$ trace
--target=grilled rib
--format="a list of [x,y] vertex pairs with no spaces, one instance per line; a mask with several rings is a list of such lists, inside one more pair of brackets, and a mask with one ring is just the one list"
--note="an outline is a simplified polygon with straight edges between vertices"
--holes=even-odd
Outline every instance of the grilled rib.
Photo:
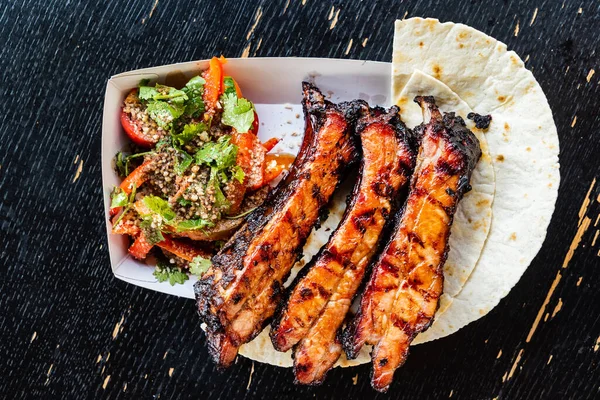
[[372,274],[363,294],[358,313],[344,333],[343,342],[348,357],[354,358],[365,343],[375,345],[371,354],[373,363],[372,386],[379,391],[386,391],[392,381],[394,371],[406,361],[410,343],[418,333],[428,328],[436,312],[443,285],[443,265],[447,256],[449,232],[457,205],[462,196],[469,188],[470,176],[481,154],[478,140],[466,127],[462,119],[452,113],[441,115],[432,97],[416,97],[423,111],[425,124],[416,129],[422,135],[421,144],[409,195],[402,215],[389,242],[374,264]]
[[337,106],[325,100],[317,88],[307,83],[303,83],[303,105],[306,123],[304,140],[298,156],[290,169],[289,173],[268,197],[264,204],[247,217],[246,222],[213,259],[213,267],[194,285],[200,318],[206,323],[210,353],[219,367],[227,367],[236,358],[238,347],[255,337],[263,328],[273,314],[280,298],[284,282],[297,258],[313,226],[318,222],[319,214],[327,204],[347,169],[356,159],[356,150],[350,130],[350,123],[345,114],[354,115],[356,106],[351,104]]
[[415,153],[409,139],[410,135],[400,119],[397,107],[392,107],[387,114],[380,109],[369,110],[365,108],[367,114],[358,121],[357,130],[362,149],[362,158],[360,172],[350,201],[340,224],[321,251],[300,273],[305,275],[298,278],[285,306],[272,325],[271,336],[274,347],[280,351],[286,351],[294,346],[294,370],[297,382],[305,384],[317,384],[322,382],[327,372],[335,363],[343,350],[337,335],[371,258],[376,250],[380,235],[391,213],[397,206],[400,191],[408,181],[415,163]]

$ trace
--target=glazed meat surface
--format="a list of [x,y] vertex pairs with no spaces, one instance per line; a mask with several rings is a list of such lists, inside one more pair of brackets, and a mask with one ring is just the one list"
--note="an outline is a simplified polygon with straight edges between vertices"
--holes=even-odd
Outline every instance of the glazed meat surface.
[[282,352],[294,347],[294,370],[297,382],[305,384],[316,384],[322,382],[326,373],[335,363],[341,354],[342,348],[338,334],[370,260],[376,250],[380,235],[391,214],[397,207],[399,193],[409,180],[415,161],[415,152],[410,141],[410,134],[400,119],[397,106],[386,113],[381,109],[369,110],[365,104],[364,115],[359,121],[356,131],[361,143],[362,153],[361,167],[352,195],[341,223],[320,252],[301,272],[285,305],[273,324],[271,336],[274,347]]
[[352,125],[347,116],[351,119],[358,107],[351,103],[335,105],[325,100],[322,94],[312,85],[303,82],[303,105],[306,123],[304,140],[298,156],[288,174],[269,196],[264,204],[247,217],[246,222],[213,259],[213,267],[194,285],[200,319],[207,324],[207,334],[211,356],[220,367],[227,367],[235,360],[239,346],[254,338],[271,318],[282,296],[283,284],[288,275],[313,227],[318,221],[320,213],[327,204],[347,169],[357,158],[356,150],[350,130]]
[[452,113],[441,115],[432,97],[416,97],[423,111],[425,124],[415,129],[421,137],[421,144],[408,198],[394,233],[373,266],[373,271],[362,297],[358,314],[345,330],[343,339],[345,350],[350,358],[356,357],[364,343],[375,345],[371,354],[373,363],[372,386],[379,391],[386,391],[392,381],[395,370],[404,363],[411,342],[417,334],[428,328],[433,319],[443,287],[443,267],[448,249],[448,239],[455,210],[462,196],[469,188],[470,176],[481,154],[478,140],[466,127],[463,120]]

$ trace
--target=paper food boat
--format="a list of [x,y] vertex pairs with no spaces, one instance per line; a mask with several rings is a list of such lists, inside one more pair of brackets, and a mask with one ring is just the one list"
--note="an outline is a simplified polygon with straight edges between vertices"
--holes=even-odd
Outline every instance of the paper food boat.
[[[259,137],[263,142],[272,137],[283,139],[271,152],[296,154],[302,139],[304,122],[301,106],[301,82],[306,79],[314,83],[334,102],[347,101],[359,98],[366,100],[372,105],[388,106],[390,101],[390,84],[391,64],[371,61],[309,58],[247,58],[243,59],[229,59],[224,68],[227,75],[233,76],[243,90],[244,96],[254,103],[260,120]],[[143,79],[149,79],[153,82],[172,84],[173,81],[186,81],[208,67],[208,60],[202,60],[136,70],[115,75],[108,81],[105,97],[102,133],[102,172],[105,219],[112,272],[116,277],[132,284],[161,292],[193,299],[193,285],[197,279],[193,276],[185,284],[172,286],[167,282],[159,283],[153,275],[154,265],[135,260],[127,252],[129,240],[126,236],[111,234],[111,224],[109,218],[110,194],[114,186],[121,182],[114,169],[113,158],[129,141],[121,127],[119,116],[123,100],[128,92]],[[312,254],[305,254],[309,259]]]

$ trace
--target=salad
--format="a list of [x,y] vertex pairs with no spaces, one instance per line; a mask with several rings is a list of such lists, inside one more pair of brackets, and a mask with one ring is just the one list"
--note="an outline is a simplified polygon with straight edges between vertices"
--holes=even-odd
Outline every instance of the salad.
[[263,202],[268,192],[270,183],[289,167],[294,157],[268,154],[279,140],[271,139],[262,144],[258,138],[259,120],[253,103],[244,97],[234,77],[224,75],[223,66],[227,60],[221,56],[210,60],[208,69],[190,79],[182,89],[142,80],[137,88],[131,90],[124,100],[120,120],[124,131],[131,141],[130,146],[117,154],[114,159],[116,171],[123,179],[120,185],[114,188],[111,197],[110,214],[113,234],[128,235],[131,239],[129,254],[142,261],[152,254],[157,259],[155,275],[159,281],[168,281],[173,284],[188,280],[188,272],[199,276],[209,268],[211,257],[243,222],[243,218]]

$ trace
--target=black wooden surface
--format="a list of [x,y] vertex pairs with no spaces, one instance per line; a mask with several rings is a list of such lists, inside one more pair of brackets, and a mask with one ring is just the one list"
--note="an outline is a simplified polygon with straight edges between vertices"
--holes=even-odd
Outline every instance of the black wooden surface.
[[[600,226],[594,226],[599,213],[600,145],[599,45],[600,1],[394,1],[331,2],[310,0],[200,2],[153,0],[123,2],[41,1],[3,1],[0,5],[0,246],[0,398],[265,398],[341,398],[380,397],[369,386],[369,366],[331,371],[325,384],[315,388],[293,386],[292,372],[238,358],[237,364],[224,373],[217,372],[208,357],[193,302],[145,290],[116,280],[111,274],[105,239],[100,169],[101,112],[106,81],[112,74],[138,68],[221,55],[338,57],[390,61],[394,20],[406,16],[427,16],[469,24],[507,43],[523,57],[547,94],[560,135],[562,180],[556,210],[543,248],[515,288],[488,316],[447,338],[414,348],[405,366],[398,372],[388,397],[410,399],[449,398],[470,399],[591,399],[600,397],[600,284],[600,238],[593,244]],[[539,311],[543,315],[532,337],[527,341]]]

